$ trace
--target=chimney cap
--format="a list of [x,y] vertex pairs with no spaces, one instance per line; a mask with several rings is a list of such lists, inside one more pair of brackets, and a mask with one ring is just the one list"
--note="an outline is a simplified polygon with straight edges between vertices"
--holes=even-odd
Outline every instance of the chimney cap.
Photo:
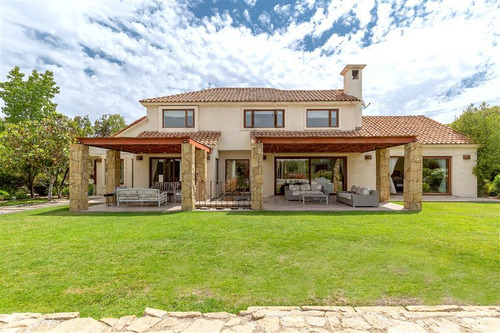
[[349,70],[356,69],[361,70],[365,68],[366,66],[366,64],[349,64],[344,67],[345,68],[341,71],[340,75],[345,75]]

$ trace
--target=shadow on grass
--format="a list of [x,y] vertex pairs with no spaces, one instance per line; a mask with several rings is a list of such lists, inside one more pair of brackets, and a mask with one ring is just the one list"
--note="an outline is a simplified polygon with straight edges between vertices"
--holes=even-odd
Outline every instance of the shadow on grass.
[[43,216],[66,216],[99,217],[122,216],[130,217],[153,216],[167,216],[179,214],[206,214],[217,213],[232,216],[359,216],[408,215],[416,215],[421,212],[415,211],[249,211],[203,211],[183,212],[179,211],[171,212],[166,211],[162,212],[98,212],[70,213],[68,207],[63,207],[40,212],[32,215]]

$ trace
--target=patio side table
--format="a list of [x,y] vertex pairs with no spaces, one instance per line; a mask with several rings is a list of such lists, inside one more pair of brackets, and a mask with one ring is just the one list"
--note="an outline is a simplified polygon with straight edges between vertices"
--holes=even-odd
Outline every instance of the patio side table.
[[303,203],[304,206],[307,198],[310,201],[317,201],[321,202],[324,200],[326,205],[328,205],[328,195],[324,194],[300,194],[299,197],[299,201],[300,199]]

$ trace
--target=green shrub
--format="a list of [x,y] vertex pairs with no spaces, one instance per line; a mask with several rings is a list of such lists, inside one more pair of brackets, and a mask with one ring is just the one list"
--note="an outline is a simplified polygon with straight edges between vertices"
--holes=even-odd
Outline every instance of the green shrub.
[[88,189],[88,195],[91,196],[93,195],[93,184],[89,184]]
[[65,197],[69,197],[69,186],[65,187],[61,190],[61,195]]
[[0,190],[0,201],[6,200],[10,200],[11,199],[11,195],[6,191],[2,190]]
[[487,183],[488,187],[488,191],[490,196],[499,196],[500,194],[500,174],[497,174],[492,182]]
[[25,190],[23,189],[19,189],[14,193],[14,197],[17,199],[27,199],[29,197],[29,193]]

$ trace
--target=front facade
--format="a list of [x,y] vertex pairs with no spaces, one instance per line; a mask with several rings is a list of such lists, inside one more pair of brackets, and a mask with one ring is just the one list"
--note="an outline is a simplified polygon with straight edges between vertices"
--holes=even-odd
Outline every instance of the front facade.
[[[435,194],[476,197],[476,179],[472,171],[476,163],[477,146],[470,143],[468,139],[437,122],[423,116],[363,116],[362,85],[362,72],[365,65],[347,65],[341,73],[344,78],[344,88],[335,90],[284,90],[265,88],[215,88],[194,92],[141,100],[141,104],[146,108],[146,115],[108,139],[119,144],[106,146],[105,139],[98,141],[82,138],[81,142],[92,147],[90,153],[94,158],[94,178],[96,195],[109,192],[106,182],[106,148],[120,151],[120,185],[127,187],[149,188],[158,183],[183,181],[181,150],[147,146],[141,142],[161,140],[189,139],[203,146],[207,154],[203,179],[207,191],[215,196],[216,187],[232,183],[251,192],[253,174],[261,173],[262,178],[259,190],[264,198],[283,194],[284,185],[302,183],[321,184],[332,193],[358,185],[377,189],[388,180],[390,194],[404,193],[405,163],[405,145],[415,144],[422,148],[422,194]],[[262,149],[258,172],[252,159],[252,149],[258,146]],[[378,175],[381,164],[384,175]]]

